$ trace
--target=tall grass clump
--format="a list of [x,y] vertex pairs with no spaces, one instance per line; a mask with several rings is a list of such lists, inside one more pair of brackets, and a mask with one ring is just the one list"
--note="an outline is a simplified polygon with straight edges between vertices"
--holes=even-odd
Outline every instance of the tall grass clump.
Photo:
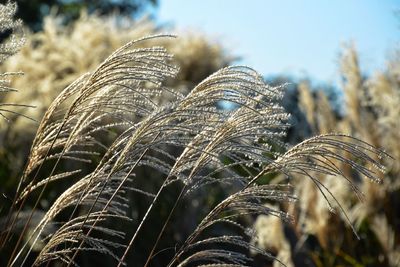
[[[45,17],[43,30],[35,33],[25,30],[26,44],[22,47],[20,52],[13,56],[12,60],[5,61],[0,67],[0,71],[7,72],[24,72],[24,75],[10,81],[13,87],[21,90],[18,94],[4,94],[4,101],[15,103],[22,103],[32,105],[37,108],[29,110],[29,116],[39,122],[55,97],[68,85],[86,72],[92,71],[114,51],[131,40],[139,39],[143,36],[160,34],[164,29],[145,19],[138,21],[134,21],[129,18],[111,16],[103,17],[94,14],[90,15],[83,12],[80,18],[69,24],[62,24],[63,18],[54,14]],[[232,59],[220,44],[197,33],[181,33],[180,38],[172,42],[166,38],[155,41],[149,40],[136,45],[141,46],[161,45],[174,54],[174,60],[180,67],[180,71],[175,79],[169,79],[166,83],[180,92],[185,93],[206,77],[221,68],[228,66]],[[7,116],[12,123],[7,123],[0,121],[4,141],[0,145],[0,151],[8,151],[7,155],[0,153],[0,165],[4,166],[12,178],[16,180],[24,163],[23,159],[27,158],[29,150],[22,147],[29,148],[34,138],[37,126],[34,122],[29,121],[17,116]],[[153,101],[158,102],[169,100],[155,96]],[[20,106],[18,113],[27,113],[26,108]]]
[[[363,192],[361,202],[348,186],[345,180],[338,180],[326,173],[317,174],[319,180],[325,183],[347,213],[331,212],[323,196],[310,180],[305,180],[302,175],[295,175],[293,182],[294,190],[300,200],[286,209],[293,211],[295,223],[289,226],[281,225],[280,222],[268,223],[273,219],[268,216],[259,217],[254,227],[263,238],[258,239],[257,244],[279,255],[289,255],[290,264],[312,266],[334,266],[342,264],[352,266],[398,266],[400,262],[400,218],[399,209],[400,197],[399,163],[389,158],[379,158],[376,154],[373,159],[387,166],[387,172],[375,175],[382,180],[382,184],[371,183],[361,178],[358,173],[339,162],[335,165]],[[354,45],[349,45],[344,47],[340,60],[341,87],[345,99],[340,104],[340,109],[328,99],[327,91],[313,89],[309,82],[301,82],[298,86],[298,104],[307,121],[302,126],[315,135],[327,134],[333,132],[341,132],[366,141],[376,147],[380,147],[397,159],[400,151],[399,143],[400,85],[398,49],[394,51],[387,63],[387,68],[371,75],[364,75]],[[358,155],[339,149],[335,153],[352,160],[358,161]],[[267,234],[273,231],[281,233],[272,243]],[[351,225],[356,228],[361,240],[354,240]],[[367,163],[365,168],[374,168],[373,164]],[[304,259],[311,259],[312,264],[305,263]],[[337,206],[333,209],[337,211],[342,208]],[[335,235],[339,238],[330,238]],[[281,229],[285,228],[285,234]]]
[[[330,187],[319,175],[329,175],[336,181],[343,181],[360,199],[362,194],[354,182],[346,176],[338,164],[342,164],[374,182],[381,183],[379,173],[385,171],[380,159],[388,157],[385,152],[359,139],[348,135],[328,133],[312,137],[292,147],[282,142],[288,127],[288,116],[281,104],[284,87],[269,87],[256,71],[246,66],[223,67],[196,84],[192,90],[178,90],[168,82],[179,74],[179,69],[168,50],[156,43],[174,42],[175,36],[159,34],[130,41],[113,52],[93,70],[82,75],[63,89],[50,104],[40,121],[15,193],[2,211],[1,264],[7,266],[66,266],[104,264],[120,266],[250,266],[253,261],[250,250],[269,258],[275,257],[254,244],[257,233],[252,230],[253,216],[261,214],[273,216],[284,222],[291,222],[294,217],[281,208],[297,200],[290,177],[297,176],[309,181],[323,197],[326,205],[347,218],[347,213]],[[192,200],[190,208],[194,209],[189,226],[180,236],[166,237],[172,223],[185,224],[188,200]],[[265,182],[280,173],[286,176],[284,183],[271,183]],[[210,201],[210,206],[202,205],[204,194],[218,193]],[[233,102],[236,108],[231,110],[220,108],[221,101]],[[145,208],[134,212],[138,206]]]

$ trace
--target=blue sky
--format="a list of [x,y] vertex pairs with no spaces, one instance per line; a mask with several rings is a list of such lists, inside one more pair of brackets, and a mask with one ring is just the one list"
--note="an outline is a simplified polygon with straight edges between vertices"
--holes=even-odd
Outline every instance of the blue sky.
[[265,0],[236,0],[194,0],[160,0],[159,6],[155,12],[158,23],[170,23],[175,26],[181,31],[198,31],[221,43],[232,55],[240,56],[244,59],[238,63],[251,66],[264,75],[271,75],[285,73],[301,78],[306,77],[335,84],[338,80],[338,58],[342,45],[346,42],[353,41],[358,49],[363,70],[368,73],[376,69],[382,69],[389,52],[400,44],[400,16],[395,15],[396,10],[400,13],[400,0],[337,0],[333,1],[323,0],[283,0],[279,1]]

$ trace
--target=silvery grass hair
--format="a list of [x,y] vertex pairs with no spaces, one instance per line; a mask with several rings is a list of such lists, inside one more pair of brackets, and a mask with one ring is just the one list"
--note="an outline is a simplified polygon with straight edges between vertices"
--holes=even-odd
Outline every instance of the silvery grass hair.
[[[0,64],[19,51],[20,47],[23,45],[25,40],[22,28],[22,21],[13,19],[16,12],[17,7],[15,3],[9,3],[5,5],[0,5]],[[9,123],[10,121],[9,115],[15,115],[22,116],[28,119],[32,119],[14,109],[24,107],[32,107],[32,106],[14,103],[0,103],[0,117]],[[3,73],[0,73],[0,100],[5,93],[16,92],[15,88],[10,87],[10,77],[21,75],[21,72],[7,72]]]
[[[339,134],[327,134],[314,137],[290,148],[282,141],[288,127],[288,115],[280,104],[283,94],[283,87],[269,87],[255,70],[244,66],[226,67],[211,75],[185,95],[165,85],[167,80],[175,77],[179,68],[172,63],[172,56],[162,47],[152,46],[138,49],[137,44],[161,38],[174,38],[171,34],[146,37],[130,42],[113,53],[94,71],[83,75],[64,90],[51,104],[40,123],[30,151],[30,155],[18,187],[16,196],[0,240],[0,246],[4,248],[29,196],[35,201],[8,262],[8,266],[23,266],[39,241],[44,244],[34,262],[34,266],[45,265],[53,261],[62,261],[66,266],[77,265],[76,258],[79,253],[87,251],[99,252],[114,258],[117,266],[123,265],[137,238],[160,196],[171,184],[181,184],[173,206],[147,258],[146,266],[151,262],[173,211],[183,198],[190,198],[195,191],[210,184],[235,185],[235,190],[209,211],[183,243],[178,246],[167,266],[250,266],[252,259],[247,255],[250,248],[268,257],[274,257],[250,244],[248,227],[242,218],[258,214],[270,214],[288,222],[292,219],[289,213],[263,205],[268,201],[279,202],[296,201],[290,185],[259,184],[259,179],[271,174],[282,173],[286,175],[299,174],[312,181],[326,199],[328,206],[341,204],[329,202],[337,200],[317,177],[316,173],[342,176],[358,196],[363,196],[350,179],[346,178],[336,164],[343,162],[373,181],[379,182],[373,171],[384,171],[383,166],[375,158],[388,157],[386,153],[356,138]],[[151,199],[146,213],[138,221],[132,237],[104,223],[109,220],[134,220],[127,215],[127,205],[134,205],[127,197],[126,192],[135,192]],[[49,184],[61,181],[71,184],[51,205],[29,233],[30,223]],[[151,168],[163,177],[162,185],[154,192],[135,186],[132,181],[147,181],[136,174],[137,168]],[[80,169],[60,170],[61,164],[75,161],[96,166],[87,173]],[[215,234],[210,229],[222,226],[238,229],[234,234]],[[62,212],[70,212],[68,220],[59,222],[56,217]],[[222,101],[235,104],[234,110],[219,107]],[[157,100],[167,95],[170,102],[160,105]],[[372,162],[375,170],[364,168],[364,162]],[[356,160],[347,159],[339,151],[350,153]],[[62,225],[52,232],[47,229],[57,224]],[[43,176],[45,164],[51,170]],[[114,252],[121,249],[125,251],[120,255]]]

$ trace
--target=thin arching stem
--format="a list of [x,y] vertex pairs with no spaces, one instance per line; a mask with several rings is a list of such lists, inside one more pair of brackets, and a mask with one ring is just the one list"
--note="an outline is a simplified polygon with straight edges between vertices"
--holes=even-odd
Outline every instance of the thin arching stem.
[[[34,213],[40,201],[49,182],[49,179],[44,185],[31,211],[29,217],[24,226],[23,230],[20,235],[16,245],[15,246],[8,263],[7,262],[7,266],[13,266],[16,261],[18,257],[18,256],[12,261],[13,258],[17,250],[19,245],[22,241],[24,235],[26,231]],[[63,122],[60,127],[57,134],[46,153],[45,158],[49,155],[50,151],[54,145],[57,139],[57,137],[61,132],[66,122],[64,118]],[[60,157],[58,157],[56,162],[52,169],[51,173],[49,176],[53,175],[54,171],[55,171],[58,164],[61,159],[62,155],[65,153],[66,147],[64,147]],[[33,179],[33,180],[37,179],[40,170],[44,163],[44,159],[39,166],[37,170]],[[28,193],[23,199],[23,201],[20,206],[18,213],[19,213],[22,208],[24,203],[28,196]],[[29,239],[33,238],[34,233],[33,232],[31,236]],[[14,224],[16,220],[17,215],[12,223]],[[21,251],[19,252],[22,252],[22,248]]]
[[159,189],[156,195],[153,199],[145,214],[131,239],[120,260],[117,266],[120,267],[123,263],[136,238],[143,225],[151,211],[155,203],[158,199],[161,193],[165,187],[169,179],[165,179],[163,183]]
[[[147,267],[153,257],[155,250],[166,228],[166,227],[170,220],[172,216],[172,215],[176,208],[178,204],[178,203],[182,197],[184,192],[186,188],[186,184],[181,190],[174,204],[174,205],[169,213],[167,218],[164,223],[162,228],[157,237],[156,242],[155,242],[149,255],[144,266],[145,267]],[[120,267],[120,264],[117,266]]]
[[[67,267],[69,267],[70,266],[77,255],[80,249],[85,241],[85,237],[88,237],[94,228],[102,214],[104,213],[115,197],[116,195],[120,190],[123,185],[132,173],[133,171],[148,151],[151,148],[147,147],[140,156],[135,163],[130,169],[121,182],[110,198],[105,205],[100,213],[96,218],[91,227],[88,231],[85,236],[80,243],[78,249],[76,249],[73,255],[67,265]],[[101,190],[98,194],[95,201],[92,206],[93,208],[96,202],[97,202],[100,195],[104,189],[109,179],[107,179],[106,184],[105,182]],[[90,211],[82,224],[82,227],[86,221],[87,220],[90,213]],[[154,137],[153,142],[157,139],[160,134],[160,132]]]

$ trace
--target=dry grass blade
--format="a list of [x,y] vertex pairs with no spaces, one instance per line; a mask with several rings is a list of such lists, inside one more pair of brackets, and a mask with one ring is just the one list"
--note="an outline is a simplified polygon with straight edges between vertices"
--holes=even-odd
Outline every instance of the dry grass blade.
[[[242,225],[238,219],[247,215],[256,214],[269,214],[290,222],[291,218],[287,213],[269,208],[263,204],[266,200],[281,201],[294,201],[295,199],[290,193],[288,186],[272,185],[263,185],[261,186],[250,186],[239,191],[229,196],[215,207],[202,221],[188,238],[178,251],[174,258],[168,266],[174,266],[175,262],[180,262],[179,266],[184,266],[194,261],[200,261],[204,264],[220,263],[227,264],[250,264],[251,260],[246,255],[250,248],[255,249],[265,256],[274,258],[271,254],[256,248],[242,236],[246,236],[246,228]],[[215,236],[197,239],[209,229],[218,224],[230,225],[239,230],[240,236],[232,235],[228,235],[215,237]],[[217,250],[206,248],[216,246],[222,248]],[[201,251],[192,250],[197,247],[202,247]]]
[[[77,249],[72,245],[77,243],[81,240],[84,240],[85,244],[84,248],[79,248],[83,251],[90,251],[103,253],[115,258],[116,260],[120,259],[112,252],[111,248],[125,247],[123,246],[122,241],[124,237],[124,233],[111,228],[98,226],[94,229],[102,234],[102,238],[86,237],[83,231],[89,226],[85,223],[90,223],[95,220],[102,221],[109,219],[117,220],[121,219],[126,220],[130,220],[126,217],[121,215],[116,215],[104,213],[94,212],[87,218],[84,216],[80,216],[69,221],[62,225],[62,227],[48,240],[47,244],[41,251],[34,264],[34,266],[39,266],[44,263],[55,260],[59,260],[63,262],[70,262],[72,253]],[[121,243],[109,241],[108,242],[107,237],[115,237],[121,240]]]
[[[377,149],[362,141],[349,136],[337,134],[327,134],[311,138],[293,147],[270,163],[257,175],[253,178],[245,188],[230,196],[215,207],[203,220],[196,229],[185,242],[170,264],[172,267],[177,260],[183,265],[194,260],[201,260],[200,254],[204,262],[214,263],[214,262],[230,264],[230,260],[224,258],[224,255],[231,255],[232,251],[218,250],[216,254],[212,249],[207,255],[206,249],[199,252],[189,253],[191,247],[208,242],[203,240],[196,241],[197,237],[216,222],[221,222],[219,217],[225,209],[230,208],[236,211],[232,214],[226,215],[221,217],[224,221],[247,214],[271,214],[279,217],[283,219],[287,219],[286,214],[279,211],[274,211],[263,205],[265,199],[272,198],[277,201],[290,200],[291,196],[280,193],[276,189],[272,191],[262,186],[255,186],[254,183],[264,174],[277,172],[281,172],[289,176],[293,174],[300,174],[311,179],[324,197],[331,208],[333,204],[328,200],[332,198],[340,209],[342,213],[346,216],[348,223],[352,226],[345,211],[335,197],[323,183],[313,176],[313,173],[319,173],[337,176],[341,176],[348,180],[350,186],[356,194],[361,194],[359,190],[341,171],[336,165],[339,162],[347,164],[352,168],[375,182],[380,182],[373,170],[367,168],[362,165],[367,162],[372,164],[377,171],[384,172],[384,167],[377,161],[373,159],[376,155],[378,158],[389,157],[384,151]],[[337,153],[337,150],[344,151],[352,154],[357,158],[357,162],[344,157]],[[239,264],[242,259],[243,255],[238,255]],[[357,235],[354,227],[353,232]],[[182,261],[182,258],[187,260]]]
[[[107,174],[103,174],[97,173],[95,181],[91,175],[87,175],[69,188],[58,198],[45,214],[43,218],[37,225],[28,240],[35,238],[34,242],[29,242],[30,247],[25,257],[26,258],[40,235],[59,213],[69,207],[74,207],[75,205],[86,206],[91,211],[86,215],[79,217],[80,224],[74,224],[74,233],[57,232],[51,235],[51,239],[62,239],[57,235],[62,235],[69,234],[70,245],[78,243],[82,240],[85,241],[85,234],[77,231],[81,231],[91,228],[93,222],[97,219],[101,222],[105,218],[110,216],[125,217],[125,210],[127,206],[127,200],[123,195],[131,189],[127,186],[121,187],[115,199],[108,206],[106,211],[98,212],[98,210],[102,210],[103,206],[108,203],[111,195],[115,192],[117,187],[121,182],[124,177],[123,173],[116,174],[108,180],[106,180]],[[49,243],[46,248],[56,251],[58,248],[58,244],[52,245]],[[28,241],[20,251],[21,254],[28,244]],[[103,184],[107,182],[108,187],[104,190]],[[75,251],[73,247],[70,247],[71,251]],[[14,261],[15,263],[18,258],[18,255]],[[87,217],[87,221],[83,218]],[[38,260],[42,261],[39,257]],[[73,222],[75,219],[71,219]]]

